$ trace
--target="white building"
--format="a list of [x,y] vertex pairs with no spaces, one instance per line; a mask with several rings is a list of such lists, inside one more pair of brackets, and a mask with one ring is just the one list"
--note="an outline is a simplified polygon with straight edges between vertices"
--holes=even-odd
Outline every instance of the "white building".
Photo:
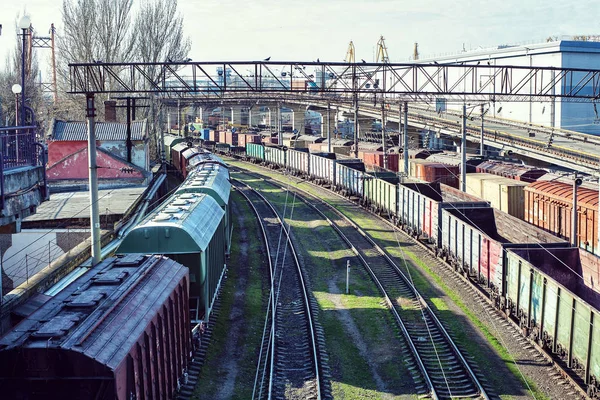
[[[503,46],[460,53],[455,55],[419,60],[424,63],[458,63],[486,65],[502,65],[567,68],[600,69],[600,42],[594,41],[558,40],[544,43],[513,46]],[[490,105],[489,116],[525,122],[537,125],[553,126],[559,128],[597,135],[600,135],[600,121],[595,104],[591,102],[574,102],[558,98],[554,101],[536,101],[534,97],[532,102],[516,102],[498,101]],[[554,89],[557,95],[569,89],[571,82],[563,82]],[[480,72],[479,85],[485,85],[485,81],[492,72],[492,68],[487,76],[484,69]],[[549,72],[538,73],[539,81],[546,83],[550,80]],[[590,82],[585,87],[591,93],[592,84],[600,85],[600,82]],[[458,108],[459,104],[448,104],[449,108]],[[513,83],[522,77],[514,76]],[[532,86],[537,83],[531,82]],[[532,87],[533,91],[537,89]]]

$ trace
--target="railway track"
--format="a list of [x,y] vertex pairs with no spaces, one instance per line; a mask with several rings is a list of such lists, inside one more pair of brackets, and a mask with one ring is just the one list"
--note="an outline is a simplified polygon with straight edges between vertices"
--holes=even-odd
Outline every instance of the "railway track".
[[315,323],[315,305],[309,294],[303,272],[291,240],[289,230],[282,221],[273,205],[259,193],[239,181],[233,180],[234,187],[245,197],[258,218],[267,248],[271,284],[268,307],[261,350],[257,368],[253,399],[322,399],[331,397],[327,387],[322,351],[324,342],[322,331]]
[[[404,238],[412,240],[417,246],[413,251],[418,257],[424,260],[430,265],[436,265],[436,272],[446,280],[450,279],[454,281],[478,300],[490,319],[496,321],[491,324],[502,325],[517,342],[530,353],[535,361],[546,365],[549,379],[547,383],[562,386],[567,385],[574,389],[568,394],[574,398],[589,398],[584,388],[577,379],[573,377],[571,372],[554,360],[552,356],[537,344],[523,336],[519,325],[496,309],[486,290],[456,271],[454,267],[435,256],[433,250],[428,246],[401,229],[385,218],[360,206],[355,202],[336,192],[299,177],[287,176],[299,183],[304,183],[313,187],[318,190],[343,200],[378,218],[392,231],[397,232]],[[313,197],[315,196],[295,185],[294,189]]]
[[[488,399],[486,391],[442,324],[415,288],[410,279],[391,258],[387,253],[349,219],[326,203],[312,196],[309,202],[302,195],[301,199],[329,222],[340,236],[355,253],[369,273],[383,295],[403,335],[406,345],[410,350],[414,363],[420,372],[419,377],[414,378],[417,389],[422,395],[427,394],[436,399],[465,398],[475,398]],[[330,219],[322,210],[323,206],[336,216]],[[281,188],[278,184],[265,180],[271,185]]]

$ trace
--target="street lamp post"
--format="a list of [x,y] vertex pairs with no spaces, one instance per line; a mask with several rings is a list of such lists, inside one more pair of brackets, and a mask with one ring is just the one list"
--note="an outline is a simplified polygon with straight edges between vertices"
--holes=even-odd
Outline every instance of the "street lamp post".
[[13,93],[14,95],[15,93],[15,126],[19,125],[19,104],[18,106],[19,101],[18,99],[19,95],[22,91],[22,87],[18,84],[14,84],[11,89]]
[[31,21],[28,15],[24,15],[20,20],[18,26],[22,31],[22,53],[21,62],[22,60],[21,69],[21,99],[20,122],[20,126],[25,126],[25,62],[26,40],[27,31],[31,25]]

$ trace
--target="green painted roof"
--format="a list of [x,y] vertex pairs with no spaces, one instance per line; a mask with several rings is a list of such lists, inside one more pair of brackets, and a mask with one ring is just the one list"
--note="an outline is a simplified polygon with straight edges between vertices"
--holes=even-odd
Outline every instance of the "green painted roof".
[[221,207],[229,203],[229,199],[231,188],[231,184],[228,178],[229,174],[227,169],[218,164],[204,164],[191,172],[185,182],[179,188],[175,194],[186,193],[207,193],[215,199]]
[[188,148],[189,147],[187,143],[188,142],[180,142],[171,147],[174,150],[180,152]]
[[171,146],[171,147],[181,142],[185,142],[185,138],[183,137],[171,135],[165,135],[164,142],[166,146]]
[[118,249],[116,254],[179,254],[203,252],[208,246],[224,215],[224,212],[216,201],[210,196],[200,193],[182,193],[174,196],[146,217],[142,222],[126,235]]

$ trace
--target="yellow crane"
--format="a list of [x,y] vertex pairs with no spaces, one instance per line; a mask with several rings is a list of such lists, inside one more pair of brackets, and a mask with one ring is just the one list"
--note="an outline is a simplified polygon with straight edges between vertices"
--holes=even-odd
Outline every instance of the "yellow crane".
[[417,60],[419,59],[418,44],[417,42],[414,43],[413,60]]
[[382,63],[389,63],[389,58],[386,45],[385,44],[385,40],[383,36],[382,35],[377,43],[377,52],[376,61],[378,64],[381,60]]
[[350,40],[346,55],[345,60],[345,62],[351,63],[355,63],[355,48],[352,40],[351,42]]

